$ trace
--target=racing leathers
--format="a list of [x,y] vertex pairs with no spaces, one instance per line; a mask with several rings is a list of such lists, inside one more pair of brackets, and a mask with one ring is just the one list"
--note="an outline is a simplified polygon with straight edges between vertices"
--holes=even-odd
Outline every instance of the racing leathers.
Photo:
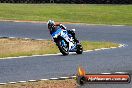
[[[50,33],[51,34],[56,31],[59,26],[62,30],[66,30],[66,27],[62,24],[55,24],[55,26],[54,24],[52,28],[51,26]],[[68,34],[71,34],[75,42],[79,43],[79,42],[75,36],[75,32],[72,30],[67,30]]]

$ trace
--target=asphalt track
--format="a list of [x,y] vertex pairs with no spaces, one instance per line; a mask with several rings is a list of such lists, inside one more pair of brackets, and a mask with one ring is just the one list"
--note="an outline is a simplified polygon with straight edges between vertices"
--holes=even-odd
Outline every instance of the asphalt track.
[[[87,73],[104,73],[111,72],[109,73],[120,72],[129,72],[131,75],[132,73],[132,27],[130,26],[101,26],[89,25],[67,24],[67,28],[72,29],[70,28],[74,28],[76,29],[77,37],[81,40],[103,41],[111,41],[113,42],[127,44],[128,46],[126,47],[114,49],[98,51],[84,53],[81,55],[76,55],[74,54],[66,56],[59,55],[53,56],[49,56],[27,57],[23,58],[15,59],[0,60],[0,82],[20,81],[24,80],[24,81],[28,80],[37,79],[47,78],[65,76],[71,75],[76,73],[77,71],[77,67],[81,65],[82,66],[86,69]],[[25,38],[25,37],[29,38],[38,39],[51,39],[51,38],[47,29],[46,24],[38,23],[24,23],[4,22],[0,22],[0,36],[13,37]],[[128,84],[91,84],[83,86],[82,88],[132,88],[132,84]]]

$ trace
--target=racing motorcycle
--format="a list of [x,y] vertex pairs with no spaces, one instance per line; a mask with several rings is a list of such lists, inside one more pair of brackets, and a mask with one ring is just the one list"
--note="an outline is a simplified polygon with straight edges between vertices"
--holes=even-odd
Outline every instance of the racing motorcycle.
[[[82,54],[83,50],[83,49],[82,45],[77,43],[78,42],[75,42],[72,35],[67,33],[69,32],[66,30],[62,30],[59,26],[56,31],[51,34],[52,37],[54,41],[58,47],[60,51],[63,55],[68,55],[70,51],[71,52],[76,52],[78,54]],[[75,33],[75,29],[71,29],[74,31]]]

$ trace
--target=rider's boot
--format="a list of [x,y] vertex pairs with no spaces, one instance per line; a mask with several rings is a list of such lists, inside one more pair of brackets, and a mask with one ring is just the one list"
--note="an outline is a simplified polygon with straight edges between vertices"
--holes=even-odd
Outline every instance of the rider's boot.
[[75,43],[80,44],[79,40],[75,37],[75,32],[72,30],[68,30],[68,33],[71,34],[74,40],[74,42],[77,42]]
[[74,36],[73,38],[75,43],[76,42],[78,44],[80,44],[79,40]]

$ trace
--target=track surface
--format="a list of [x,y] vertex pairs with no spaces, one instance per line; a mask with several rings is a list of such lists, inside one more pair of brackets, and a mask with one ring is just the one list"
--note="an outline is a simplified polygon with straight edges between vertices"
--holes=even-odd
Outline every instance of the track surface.
[[[73,25],[67,24],[66,27],[70,29],[75,27],[77,35],[78,36],[80,40],[104,41],[110,41],[119,43],[123,43],[128,45],[127,47],[108,50],[97,51],[93,52],[83,53],[82,55],[78,55],[60,56],[62,55],[54,56],[42,56],[25,58],[13,59],[4,60],[0,60],[0,82],[18,81],[36,79],[48,78],[55,77],[66,76],[74,74],[77,72],[77,68],[79,65],[83,66],[86,70],[86,71],[90,73],[95,73],[110,72],[112,73],[121,71],[126,72],[132,73],[132,27],[128,26],[100,26],[80,25],[75,24]],[[0,22],[0,36],[13,37],[25,38],[25,37],[37,39],[51,39],[51,38],[47,29],[46,24],[36,23],[22,23],[4,22]],[[87,88],[85,87],[92,88],[131,88],[132,84],[131,83],[129,84],[91,84],[83,86],[82,88]]]

